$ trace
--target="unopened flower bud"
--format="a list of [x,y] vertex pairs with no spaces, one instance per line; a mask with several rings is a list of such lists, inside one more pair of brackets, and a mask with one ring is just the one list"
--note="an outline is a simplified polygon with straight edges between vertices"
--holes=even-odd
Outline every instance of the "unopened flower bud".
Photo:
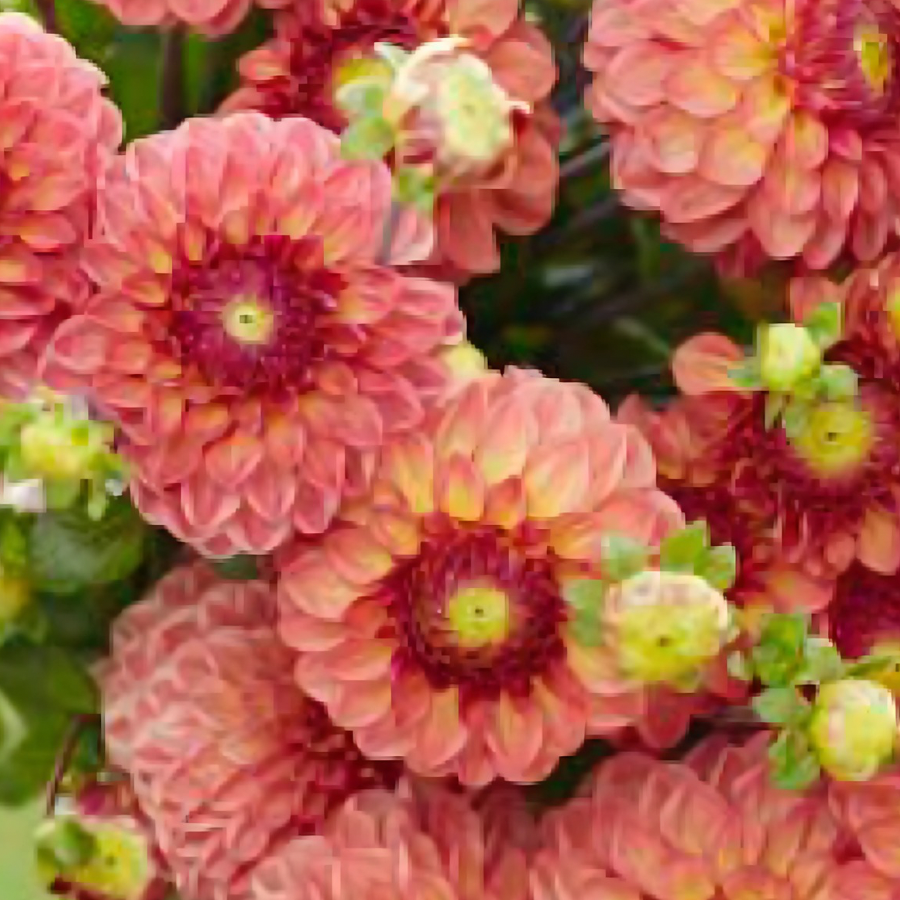
[[760,370],[761,379],[765,387],[772,391],[788,392],[813,375],[822,364],[822,355],[821,350],[807,330],[801,326],[793,323],[780,323],[766,327],[763,332],[759,350]]
[[731,636],[731,619],[727,602],[723,596],[703,579],[693,574],[658,571],[644,571],[609,589],[604,606],[603,619],[605,639],[616,652],[620,668],[627,677],[643,683],[667,683],[687,687],[704,666],[719,654]]
[[50,481],[65,481],[87,479],[91,477],[100,457],[106,450],[106,428],[95,423],[62,421],[51,415],[46,415],[25,426],[21,432],[20,443],[23,462],[30,474]]
[[466,51],[464,39],[447,38],[424,44],[410,55],[397,74],[385,104],[386,117],[395,123],[399,136],[398,151],[401,158],[421,159],[423,155],[432,157],[436,171],[442,180],[463,178],[489,171],[512,146],[515,138],[512,116],[515,111],[527,112],[530,108],[521,101],[513,100],[495,80],[490,66],[476,55]]
[[823,685],[818,692],[808,730],[809,740],[822,768],[835,779],[845,781],[859,781],[871,779],[891,759],[897,746],[898,730],[898,714],[894,698],[889,689],[873,681],[849,678]]

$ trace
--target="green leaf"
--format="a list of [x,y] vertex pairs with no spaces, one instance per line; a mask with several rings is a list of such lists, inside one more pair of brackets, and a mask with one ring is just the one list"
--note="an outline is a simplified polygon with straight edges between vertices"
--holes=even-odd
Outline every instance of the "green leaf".
[[754,711],[761,720],[770,724],[776,725],[799,726],[810,716],[811,708],[794,687],[774,687],[766,690],[753,698],[751,705]]
[[823,351],[828,349],[840,340],[842,329],[842,309],[840,303],[826,303],[818,306],[808,315],[803,324],[815,342]]
[[241,554],[226,559],[214,560],[212,565],[218,575],[226,580],[239,581],[250,581],[259,578],[260,574],[258,559],[254,556]]
[[789,402],[783,409],[782,414],[782,426],[789,440],[793,440],[800,436],[807,426],[810,413],[810,408],[809,404],[797,401]]
[[853,399],[858,394],[859,380],[857,373],[849,366],[842,364],[830,364],[822,367],[819,376],[820,389],[825,398],[832,401]]
[[0,648],[0,692],[19,709],[57,710],[68,716],[76,714],[92,714],[98,711],[99,701],[96,685],[85,669],[74,656],[57,647],[31,644],[25,641],[18,641]]
[[603,571],[606,577],[615,582],[623,581],[632,576],[644,570],[648,565],[649,554],[645,545],[628,536],[614,533],[601,535],[600,555]]
[[728,591],[734,584],[737,576],[738,564],[737,552],[734,546],[729,544],[724,544],[710,549],[696,567],[696,574],[704,579],[712,586],[721,592]]
[[428,215],[432,214],[436,197],[437,183],[433,170],[429,167],[403,166],[396,170],[394,174],[394,190],[395,198],[398,202],[412,206],[419,211]]
[[777,739],[770,747],[768,752],[774,784],[783,790],[801,791],[806,789],[819,779],[821,771],[818,761],[815,757],[804,734],[794,730],[786,730],[779,735]]
[[27,572],[28,556],[28,540],[23,520],[13,515],[0,515],[0,569],[16,575],[22,575]]
[[808,633],[808,622],[802,614],[773,614],[766,620],[758,643],[751,652],[755,672],[762,682],[768,686],[780,686],[791,685],[796,674],[805,662],[805,644]]
[[766,430],[771,429],[778,419],[787,402],[787,398],[784,394],[772,392],[766,395],[764,414],[764,419]]
[[597,647],[603,644],[603,630],[601,618],[597,611],[588,609],[580,609],[570,618],[569,629],[571,634],[578,643],[586,647]]
[[845,674],[846,667],[837,648],[828,639],[814,636],[807,639],[805,647],[805,662],[796,679],[798,683],[809,684],[820,684],[840,678]]
[[49,593],[70,594],[99,585],[108,584],[125,578],[137,568],[143,557],[148,527],[125,499],[112,500],[103,520],[94,521],[82,510],[77,509],[44,515],[37,520],[30,534],[30,568],[35,589]]
[[389,123],[380,115],[372,115],[356,119],[344,131],[341,136],[341,153],[344,158],[350,160],[381,160],[393,149],[395,141],[395,132]]
[[845,674],[849,677],[863,678],[874,675],[880,675],[893,668],[900,671],[900,655],[894,654],[879,654],[864,657],[847,666]]
[[760,390],[763,386],[758,361],[754,356],[744,362],[737,365],[729,370],[728,376],[730,381],[737,387],[748,391]]
[[662,543],[660,549],[660,568],[665,571],[682,572],[695,572],[696,568],[709,549],[710,541],[709,529],[706,521],[700,520],[689,525],[681,531],[667,537]]

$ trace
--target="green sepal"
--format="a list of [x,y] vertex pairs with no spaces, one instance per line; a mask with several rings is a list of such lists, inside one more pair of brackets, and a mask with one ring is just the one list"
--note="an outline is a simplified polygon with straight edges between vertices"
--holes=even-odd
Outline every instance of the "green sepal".
[[773,687],[762,692],[752,699],[751,704],[752,708],[758,717],[763,721],[773,725],[797,727],[802,726],[808,719],[811,714],[811,707],[794,687]]
[[782,393],[771,392],[766,395],[764,410],[764,423],[767,430],[771,429],[777,421],[789,399]]
[[737,577],[738,565],[737,551],[733,545],[723,544],[709,549],[706,554],[702,555],[695,569],[696,574],[720,592],[725,592],[733,586]]
[[660,569],[664,571],[694,573],[697,567],[708,551],[710,546],[710,537],[708,525],[703,519],[690,524],[681,531],[668,536],[662,542],[660,549]]
[[785,405],[782,411],[782,426],[789,440],[794,440],[802,434],[808,423],[810,412],[810,406],[806,403],[798,400],[795,400]]
[[260,578],[259,562],[256,556],[242,554],[231,557],[212,561],[212,566],[218,575],[226,580],[239,581],[251,581]]
[[827,350],[840,340],[842,332],[842,308],[839,302],[819,304],[804,320],[803,325],[809,334],[822,351]]
[[774,614],[765,621],[758,644],[751,650],[751,657],[756,675],[766,686],[773,687],[792,685],[796,673],[804,664],[804,647],[808,634],[808,622],[802,614]]
[[600,647],[603,642],[603,627],[601,617],[596,610],[576,610],[569,622],[569,631],[576,642],[586,647]]
[[865,678],[874,675],[881,675],[888,669],[900,666],[900,655],[894,654],[878,654],[864,657],[847,665],[845,671],[846,677]]
[[348,160],[381,160],[394,148],[396,137],[393,127],[379,113],[361,117],[351,122],[341,135],[341,155]]
[[822,637],[812,636],[806,640],[804,650],[804,664],[795,677],[795,684],[821,684],[839,679],[846,674],[846,666],[837,648],[827,639]]
[[437,194],[437,180],[432,168],[427,166],[402,166],[395,171],[393,182],[395,200],[400,203],[408,205],[425,214],[430,216],[433,212]]
[[791,791],[804,791],[818,780],[821,774],[821,769],[805,735],[801,732],[789,729],[782,732],[769,748],[768,754],[774,783],[781,789]]
[[856,372],[849,366],[842,364],[829,364],[822,367],[819,376],[819,384],[822,394],[826,400],[833,401],[848,400],[857,396],[859,388],[859,378]]
[[757,391],[763,389],[764,385],[762,380],[758,361],[756,357],[749,357],[749,358],[730,369],[728,373],[729,381],[736,387],[744,390],[753,391]]
[[373,78],[365,78],[348,83],[335,92],[335,103],[346,115],[348,119],[370,118],[381,115],[386,94],[386,85]]
[[614,533],[602,535],[600,545],[600,559],[604,574],[611,580],[615,582],[621,582],[645,570],[649,560],[649,553],[647,547],[640,542],[628,536]]
[[60,873],[82,866],[90,861],[97,849],[96,839],[72,817],[59,817],[44,821],[38,827],[35,834],[36,850],[42,863],[48,864]]

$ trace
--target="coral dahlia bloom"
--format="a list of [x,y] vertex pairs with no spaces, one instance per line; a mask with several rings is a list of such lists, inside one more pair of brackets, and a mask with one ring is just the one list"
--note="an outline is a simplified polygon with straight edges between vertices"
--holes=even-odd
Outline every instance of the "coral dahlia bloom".
[[491,825],[462,797],[440,787],[403,786],[398,793],[369,790],[351,799],[335,812],[318,835],[293,840],[258,868],[253,880],[254,900],[452,900],[527,900],[527,866],[505,832],[493,837]]
[[743,747],[729,745],[725,739],[714,738],[693,751],[685,762],[668,763],[630,752],[605,761],[591,780],[585,794],[545,820],[545,848],[533,863],[532,900],[614,897],[632,900],[733,900],[765,897],[777,900],[810,900],[827,897],[889,898],[893,895],[882,875],[855,842],[853,832],[832,809],[824,785],[803,794],[779,790],[773,786],[765,752],[769,740],[765,735]]
[[390,444],[370,502],[347,513],[350,521],[315,545],[299,545],[286,561],[281,580],[281,636],[300,653],[295,673],[301,686],[326,705],[335,722],[353,731],[359,747],[371,758],[402,758],[415,772],[436,776],[455,774],[466,784],[481,785],[497,777],[528,783],[545,777],[560,758],[578,748],[589,731],[608,733],[641,719],[645,707],[642,691],[619,676],[610,651],[583,645],[575,633],[564,594],[576,578],[594,575],[601,536],[614,531],[653,544],[682,521],[675,505],[655,488],[655,467],[648,447],[631,428],[612,422],[604,402],[585,388],[513,370],[487,376],[459,393],[428,430]]
[[438,241],[433,260],[456,274],[493,272],[500,264],[496,233],[531,234],[547,223],[554,205],[558,174],[556,150],[560,125],[546,100],[557,76],[550,47],[542,32],[519,16],[519,0],[494,0],[489,5],[473,0],[441,0],[425,3],[415,0],[349,0],[317,14],[315,5],[301,3],[278,17],[276,37],[244,57],[239,66],[245,84],[226,102],[225,110],[256,108],[274,117],[302,115],[338,132],[346,122],[335,101],[335,90],[369,70],[376,43],[388,43],[411,50],[430,40],[451,35],[466,38],[469,50],[489,65],[497,85],[523,108],[513,116],[514,141],[502,147],[486,167],[443,182],[435,213]]
[[833,577],[807,558],[787,559],[769,523],[742,504],[731,488],[731,470],[721,462],[722,446],[726,439],[718,429],[723,410],[730,401],[741,406],[744,399],[717,397],[711,408],[707,397],[678,397],[662,411],[651,410],[641,398],[633,395],[625,401],[618,413],[619,419],[637,427],[650,443],[657,461],[660,488],[677,502],[688,522],[707,521],[713,545],[730,544],[736,549],[738,568],[735,583],[726,593],[730,602],[742,607],[771,606],[780,611],[817,611],[827,605],[833,595]]
[[741,350],[721,335],[701,335],[685,343],[677,352],[672,365],[680,387],[693,401],[687,406],[704,436],[704,459],[725,484],[738,509],[768,529],[785,560],[794,563],[806,561],[812,571],[827,576],[840,574],[856,558],[877,572],[894,572],[900,565],[900,450],[896,441],[900,425],[900,410],[892,393],[877,382],[862,381],[858,397],[850,400],[815,402],[800,432],[789,439],[780,423],[767,427],[765,419],[765,393],[744,394],[728,380],[727,371],[744,357]]
[[247,896],[247,877],[258,861],[291,838],[318,829],[327,813],[355,791],[387,783],[393,772],[364,761],[347,734],[332,726],[321,707],[304,696],[293,683],[291,654],[276,638],[274,593],[263,582],[222,582],[203,564],[195,564],[169,573],[147,598],[127,610],[113,628],[111,657],[100,667],[106,743],[111,764],[127,773],[177,884],[187,900],[233,900]]
[[900,16],[889,0],[597,0],[584,61],[597,75],[587,97],[590,110],[612,132],[614,181],[632,207],[660,212],[667,233],[696,253],[714,254],[726,267],[743,272],[768,259],[799,260],[812,269],[824,269],[845,253],[865,262],[878,256],[893,233],[900,204],[900,71]]
[[121,117],[115,107],[101,95],[106,79],[101,71],[88,62],[77,58],[71,46],[58,36],[46,34],[32,18],[16,13],[0,13],[0,167],[0,347],[0,396],[21,397],[33,383],[37,360],[55,326],[66,314],[69,303],[81,299],[88,287],[78,265],[78,254],[93,221],[97,180],[102,167],[114,153],[122,137]]
[[99,0],[120,22],[131,27],[160,27],[167,28],[182,24],[208,37],[219,37],[235,30],[247,14],[254,2],[259,6],[270,9],[284,6],[291,0]]
[[[364,495],[380,445],[420,425],[426,405],[448,388],[449,372],[440,352],[461,337],[462,323],[453,288],[394,272],[382,259],[391,203],[390,174],[381,164],[350,164],[340,160],[335,136],[300,118],[276,123],[254,112],[221,120],[193,120],[175,131],[133,143],[111,174],[101,200],[102,227],[85,254],[98,291],[59,331],[48,357],[47,379],[73,393],[87,394],[122,431],[121,453],[132,463],[132,495],[145,517],[210,555],[269,552],[295,531],[316,535],[326,529],[344,499]],[[405,215],[394,227],[390,259],[410,262],[429,241]]]

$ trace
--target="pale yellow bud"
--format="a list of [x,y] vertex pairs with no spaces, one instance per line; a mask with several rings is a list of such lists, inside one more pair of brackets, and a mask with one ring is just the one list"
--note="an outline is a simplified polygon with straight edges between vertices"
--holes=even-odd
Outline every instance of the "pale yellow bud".
[[808,730],[810,742],[822,768],[835,779],[845,781],[859,781],[871,779],[892,757],[897,746],[898,728],[898,714],[894,698],[890,690],[883,685],[869,680],[849,678],[823,685],[818,692]]
[[822,351],[806,329],[793,323],[780,323],[768,327],[763,331],[759,353],[761,378],[765,387],[773,391],[788,392],[815,373],[822,363]]

